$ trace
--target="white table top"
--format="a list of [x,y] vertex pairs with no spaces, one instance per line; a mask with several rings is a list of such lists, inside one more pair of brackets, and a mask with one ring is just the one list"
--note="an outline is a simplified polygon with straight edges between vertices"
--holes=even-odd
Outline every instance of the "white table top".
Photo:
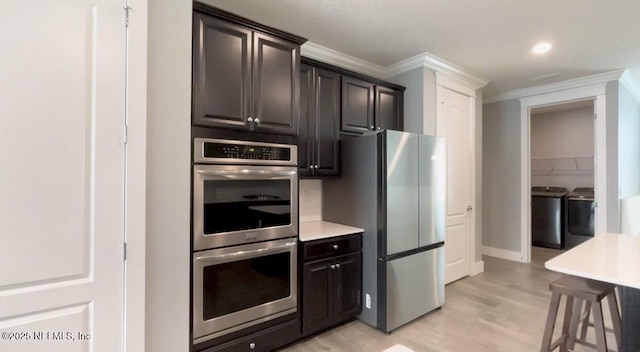
[[299,237],[301,241],[308,241],[339,236],[364,232],[363,229],[345,225],[323,221],[314,221],[310,222],[300,222],[300,235]]
[[640,289],[640,236],[610,233],[600,234],[576,247],[569,250],[546,262],[545,267],[551,270],[572,275],[634,288]]

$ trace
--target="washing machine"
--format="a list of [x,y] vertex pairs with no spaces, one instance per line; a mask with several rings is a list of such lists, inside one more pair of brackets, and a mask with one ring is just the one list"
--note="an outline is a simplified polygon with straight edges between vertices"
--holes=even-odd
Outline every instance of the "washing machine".
[[560,249],[564,248],[564,221],[567,189],[562,187],[532,187],[531,192],[531,225],[532,245],[551,248]]
[[566,202],[565,244],[567,249],[572,248],[594,237],[595,229],[595,209],[594,188],[576,188],[566,196]]

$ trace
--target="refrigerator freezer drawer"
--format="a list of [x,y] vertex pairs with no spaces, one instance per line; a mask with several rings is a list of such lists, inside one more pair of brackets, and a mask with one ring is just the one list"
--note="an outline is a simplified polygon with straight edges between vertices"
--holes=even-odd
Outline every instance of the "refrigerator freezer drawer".
[[384,319],[380,320],[378,328],[384,331],[389,332],[443,305],[444,301],[444,246],[386,262],[386,287],[387,291],[386,314],[387,318],[385,323]]

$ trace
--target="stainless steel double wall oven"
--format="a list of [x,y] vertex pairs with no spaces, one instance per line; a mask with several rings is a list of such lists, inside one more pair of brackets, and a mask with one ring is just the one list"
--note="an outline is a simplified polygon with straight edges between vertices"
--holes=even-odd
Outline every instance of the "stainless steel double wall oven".
[[298,193],[297,146],[290,145],[218,139],[194,138],[193,194],[193,339],[196,344],[242,329],[296,312],[297,308],[297,290],[296,253],[298,229]]

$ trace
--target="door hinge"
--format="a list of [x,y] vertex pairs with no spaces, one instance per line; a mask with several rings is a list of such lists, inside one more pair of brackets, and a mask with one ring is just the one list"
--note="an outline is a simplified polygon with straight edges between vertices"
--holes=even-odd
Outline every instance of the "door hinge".
[[128,140],[128,130],[127,125],[125,125],[121,127],[121,131],[120,136],[121,144],[126,144]]
[[597,114],[594,114],[594,119],[597,119]]
[[128,27],[129,23],[129,13],[132,8],[130,6],[126,5],[124,6],[125,14],[125,27]]
[[123,261],[126,261],[127,257],[127,243],[125,242],[123,242],[122,249],[122,257]]

